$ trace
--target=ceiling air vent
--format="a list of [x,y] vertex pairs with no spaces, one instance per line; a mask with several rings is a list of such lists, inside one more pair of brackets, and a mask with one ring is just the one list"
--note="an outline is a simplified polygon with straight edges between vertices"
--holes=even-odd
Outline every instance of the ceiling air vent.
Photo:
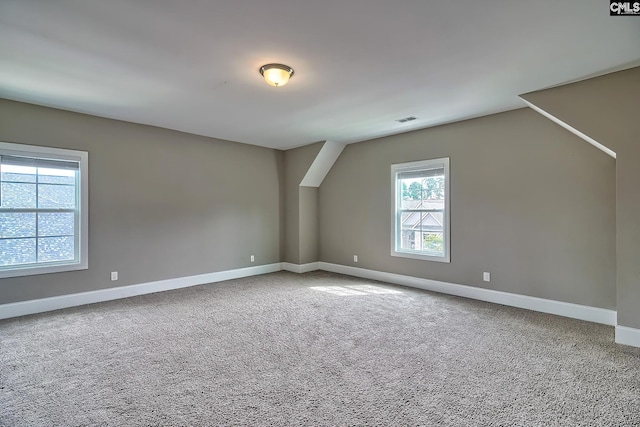
[[395,120],[400,123],[403,123],[411,121],[418,119],[417,118],[413,116],[411,116],[400,119]]

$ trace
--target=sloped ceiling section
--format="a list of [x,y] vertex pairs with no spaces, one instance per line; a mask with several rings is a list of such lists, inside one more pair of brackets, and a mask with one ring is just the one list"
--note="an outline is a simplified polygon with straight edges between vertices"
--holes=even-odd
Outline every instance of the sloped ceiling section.
[[[0,5],[0,97],[272,148],[286,149],[325,140],[345,144],[508,110],[525,106],[517,95],[627,66],[640,58],[640,26],[634,17],[611,17],[602,0],[572,0],[548,1],[461,0],[455,1],[329,0],[309,2],[294,0],[143,0],[139,1],[1,0]],[[289,84],[278,89],[265,85],[257,69],[268,62],[286,63],[296,70]],[[396,120],[410,116],[418,119],[402,123]]]
[[300,184],[300,186],[309,187],[320,187],[324,179],[342,152],[346,145],[330,141],[326,141],[311,165]]

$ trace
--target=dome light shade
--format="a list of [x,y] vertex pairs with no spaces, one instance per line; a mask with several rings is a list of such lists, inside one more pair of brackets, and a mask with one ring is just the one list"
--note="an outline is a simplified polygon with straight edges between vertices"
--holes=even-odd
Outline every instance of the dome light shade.
[[267,84],[271,86],[276,87],[284,86],[289,81],[290,77],[294,74],[294,70],[290,67],[282,64],[267,64],[260,67],[260,73],[264,78]]

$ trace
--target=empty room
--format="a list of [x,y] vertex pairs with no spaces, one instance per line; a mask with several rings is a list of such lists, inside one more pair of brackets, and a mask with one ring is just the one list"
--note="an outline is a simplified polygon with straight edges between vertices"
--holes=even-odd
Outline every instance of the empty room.
[[405,426],[640,426],[640,2],[598,0],[522,1],[258,0],[88,0],[0,0],[0,426],[300,426],[394,425]]

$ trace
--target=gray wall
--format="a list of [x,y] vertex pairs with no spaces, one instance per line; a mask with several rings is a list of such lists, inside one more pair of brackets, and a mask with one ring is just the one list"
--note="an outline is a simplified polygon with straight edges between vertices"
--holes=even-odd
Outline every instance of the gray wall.
[[[0,279],[0,303],[4,303],[139,283],[272,263],[280,262],[282,152],[248,145],[202,137],[152,127],[105,119],[0,99],[0,141],[85,150],[89,152],[90,211],[89,226],[89,270],[5,279]],[[109,281],[110,271],[119,271],[120,281]],[[255,254],[256,263],[250,264],[250,254]]]
[[299,229],[299,263],[303,264],[315,262],[319,261],[319,232],[318,209],[318,194],[319,192],[317,187],[299,187],[299,210],[300,214]]
[[[308,259],[313,256],[313,246],[306,240],[302,241],[302,248],[300,240],[317,235],[317,225],[310,224],[311,218],[301,218],[301,214],[307,214],[313,210],[307,205],[312,202],[312,192],[306,191],[306,187],[299,187],[300,183],[325,142],[320,142],[309,145],[284,151],[284,165],[285,189],[284,193],[285,217],[284,261],[296,264],[302,264],[301,258]],[[301,199],[301,190],[303,194]]]
[[594,139],[617,153],[617,195],[616,202],[617,224],[617,303],[618,325],[640,328],[640,237],[640,66],[631,69],[547,90],[524,95],[524,98]]
[[[347,146],[321,186],[319,194],[320,252],[321,261],[444,281],[611,309],[616,308],[615,267],[615,160],[530,109],[514,111]],[[390,257],[391,201],[390,164],[441,157],[451,157],[451,264]],[[491,282],[482,282],[482,271],[491,271]],[[353,264],[353,254],[359,255],[359,263]]]
[[[0,280],[0,303],[11,302],[284,261],[299,263],[325,261],[607,308],[616,308],[615,160],[532,111],[525,109],[347,146],[319,189],[298,186],[320,149],[322,142],[284,152],[8,101],[0,99],[0,140],[90,151],[90,227],[89,270]],[[594,128],[593,135],[612,138],[612,148],[628,154],[618,160],[618,252],[618,315],[628,326],[640,327],[640,318],[634,314],[638,299],[638,225],[640,203],[636,193],[640,153],[637,147],[638,124],[633,119],[637,99],[627,87],[640,81],[636,70],[623,79],[606,77],[587,84],[572,98],[550,96],[560,111],[584,112],[586,100],[594,99],[611,109],[612,124],[592,110],[572,118]],[[452,213],[452,262],[448,264],[390,257],[390,163],[446,156],[451,157]],[[109,282],[109,271],[120,271],[120,281]],[[492,282],[481,282],[483,270],[492,272]],[[249,254],[256,254],[256,264],[249,263]],[[358,254],[361,262],[353,264],[353,254]],[[570,92],[571,86],[552,89]]]

